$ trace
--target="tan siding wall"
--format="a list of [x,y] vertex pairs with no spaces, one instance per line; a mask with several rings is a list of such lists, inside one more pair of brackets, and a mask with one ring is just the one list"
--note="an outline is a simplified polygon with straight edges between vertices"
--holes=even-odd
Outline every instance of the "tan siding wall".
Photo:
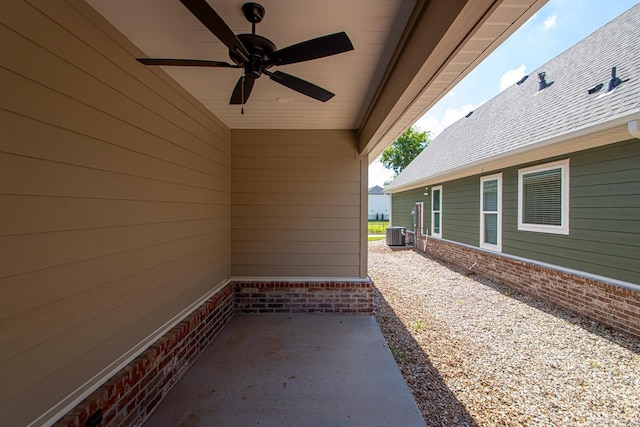
[[366,163],[356,155],[355,134],[347,130],[233,130],[232,135],[232,276],[309,277],[358,277],[366,274],[366,233],[362,232],[362,192],[366,209]]
[[32,1],[8,0],[0,2],[0,94],[0,256],[0,405],[2,425],[23,425],[38,417],[222,281],[229,278],[229,130],[159,70],[144,67],[134,61],[135,49],[83,1]]

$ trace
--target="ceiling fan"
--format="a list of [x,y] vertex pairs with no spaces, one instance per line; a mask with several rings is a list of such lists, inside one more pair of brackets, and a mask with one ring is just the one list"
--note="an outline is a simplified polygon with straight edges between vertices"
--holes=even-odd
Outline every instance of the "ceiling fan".
[[255,25],[261,22],[265,14],[264,7],[256,3],[246,3],[241,7],[245,17],[252,25],[252,33],[236,35],[205,0],[179,0],[187,9],[229,49],[229,57],[233,63],[205,60],[158,58],[136,58],[141,64],[161,66],[184,66],[234,68],[243,69],[243,74],[239,79],[230,98],[230,104],[246,104],[255,82],[263,73],[273,81],[300,93],[320,101],[325,102],[332,98],[334,94],[318,86],[297,77],[280,71],[269,71],[271,67],[312,60],[353,50],[353,45],[345,32],[336,33],[309,40],[280,49],[271,41],[255,33]]

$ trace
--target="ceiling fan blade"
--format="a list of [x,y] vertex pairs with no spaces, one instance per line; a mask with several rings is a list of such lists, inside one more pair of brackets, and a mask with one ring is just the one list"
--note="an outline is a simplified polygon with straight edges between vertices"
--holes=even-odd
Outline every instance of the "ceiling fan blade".
[[182,59],[160,58],[136,58],[137,61],[145,65],[166,66],[186,66],[209,67],[239,68],[240,66],[219,61],[202,60]]
[[318,86],[294,76],[278,71],[272,73],[265,70],[264,73],[268,75],[270,79],[280,84],[305,95],[320,101],[325,102],[332,98],[334,94]]
[[349,51],[354,49],[353,45],[345,32],[341,32],[313,39],[283,48],[268,55],[268,63],[276,65],[283,65],[306,61],[333,55]]
[[230,99],[230,104],[235,105],[246,104],[251,92],[254,85],[255,79],[242,76],[238,80]]
[[207,2],[206,0],[180,0],[183,5],[206,27],[221,41],[229,48],[229,50],[238,54],[248,61],[249,53],[246,48],[224,21]]

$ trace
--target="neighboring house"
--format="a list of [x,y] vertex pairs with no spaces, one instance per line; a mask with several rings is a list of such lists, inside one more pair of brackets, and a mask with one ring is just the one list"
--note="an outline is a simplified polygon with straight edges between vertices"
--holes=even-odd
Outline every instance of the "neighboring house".
[[574,312],[580,313],[636,336],[640,336],[640,45],[640,5],[637,5],[484,104],[442,132],[384,191],[392,194],[392,226],[406,226],[410,233],[414,232],[412,210],[417,209],[423,226],[416,229],[417,248]]
[[[338,0],[268,2],[266,18],[255,31],[283,47],[338,31],[346,31],[355,50],[327,58],[274,68],[334,91],[335,97],[324,104],[261,76],[245,106],[229,105],[230,96],[243,70],[226,68],[147,67],[135,58],[160,57],[229,61],[229,49],[177,0],[0,0],[1,57],[0,142],[0,418],[3,426],[44,425],[80,425],[99,408],[104,414],[102,425],[139,425],[235,312],[373,312],[373,285],[367,275],[367,213],[368,165],[401,133],[542,6],[545,0],[476,0],[384,0],[362,10],[363,3]],[[213,4],[234,34],[251,32],[251,24],[241,18],[241,2],[229,0],[189,0],[198,7]],[[298,82],[296,86],[311,91],[314,87]],[[98,425],[98,415],[86,425]]]
[[390,196],[383,192],[383,188],[379,186],[375,186],[368,189],[368,220],[375,220],[388,221],[391,208],[391,203]]

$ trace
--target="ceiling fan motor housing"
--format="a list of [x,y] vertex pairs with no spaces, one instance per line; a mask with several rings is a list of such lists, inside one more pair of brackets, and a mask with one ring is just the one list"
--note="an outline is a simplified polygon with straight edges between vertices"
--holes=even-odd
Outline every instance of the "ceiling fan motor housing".
[[277,50],[275,44],[265,37],[253,34],[237,34],[238,38],[246,48],[250,55],[248,64],[236,51],[229,50],[229,55],[232,61],[238,65],[243,66],[245,71],[246,76],[257,78],[261,76],[264,69],[272,67],[274,65],[267,62],[267,56]]

